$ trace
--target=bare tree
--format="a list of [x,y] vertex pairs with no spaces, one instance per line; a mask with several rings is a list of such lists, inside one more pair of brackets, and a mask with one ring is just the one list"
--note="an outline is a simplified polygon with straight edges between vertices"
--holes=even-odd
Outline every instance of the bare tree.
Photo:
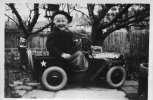
[[[102,45],[106,37],[110,35],[113,32],[122,28],[130,29],[131,25],[137,24],[137,25],[144,21],[148,23],[149,21],[150,9],[150,5],[148,4],[97,4],[97,6],[101,7],[100,8],[97,12],[97,14],[94,13],[94,9],[96,5],[96,4],[91,4],[87,4],[87,7],[92,26],[91,36],[92,38],[92,42],[96,45]],[[149,26],[147,25],[142,25],[145,26]]]
[[[107,36],[108,36],[113,32],[122,28],[124,28],[128,30],[130,29],[131,25],[141,25],[141,27],[143,26],[148,27],[149,21],[150,9],[150,5],[148,4],[87,4],[88,14],[87,14],[76,8],[79,7],[77,8],[81,7],[77,4],[58,4],[63,7],[61,8],[63,9],[67,9],[67,12],[70,13],[73,11],[76,11],[81,13],[86,16],[87,20],[90,24],[92,26],[91,33],[92,41],[94,45],[103,45],[103,43]],[[14,21],[25,36],[25,39],[29,39],[27,38],[32,35],[37,34],[46,28],[52,25],[52,23],[49,23],[41,28],[34,32],[33,29],[35,25],[36,24],[40,14],[39,13],[39,4],[37,3],[34,4],[34,7],[32,11],[34,12],[34,15],[32,17],[30,12],[29,16],[29,20],[27,22],[28,24],[26,25],[15,7],[15,4],[11,3],[7,4],[8,5],[17,18],[18,20],[16,23],[14,19]],[[95,14],[95,8],[98,7],[98,9]]]
[[[36,34],[37,34],[43,30],[49,27],[49,25],[50,27],[52,23],[49,23],[42,27],[36,31],[33,32],[33,29],[35,25],[36,24],[40,14],[39,13],[39,5],[40,4],[36,3],[34,5],[33,11],[32,9],[31,11],[30,9],[29,20],[27,22],[29,23],[26,25],[25,26],[24,21],[20,15],[15,7],[15,4],[13,3],[8,3],[10,4],[5,4],[8,5],[11,9],[13,13],[14,13],[18,20],[18,21],[14,23],[18,23],[18,27],[21,31],[22,29],[23,34],[24,34],[26,39],[30,36]],[[32,11],[34,12],[34,14],[32,17],[31,15]]]
[[[22,18],[17,10],[17,8],[16,8],[14,3],[8,3],[10,4],[6,4],[12,11],[12,13],[16,16],[17,20],[17,21],[12,18],[6,14],[5,15],[10,19],[14,21],[12,22],[15,22],[18,27],[18,29],[19,29],[21,33],[20,33],[22,37],[26,39],[26,40],[32,35],[37,34],[42,31],[48,27],[52,25],[52,23],[51,22],[47,24],[39,29],[35,31],[33,31],[34,27],[36,24],[40,14],[39,13],[39,8],[40,8],[38,3],[34,3],[33,9],[31,11],[30,9],[29,20],[25,22]],[[24,65],[28,64],[27,63],[27,59],[26,48],[21,48],[19,45],[19,50],[21,59],[21,63]],[[34,12],[33,17],[31,13],[33,12],[33,14]],[[28,24],[25,24],[26,23]]]
[[[86,14],[80,10],[76,9],[78,6],[78,4],[58,4],[64,7],[63,8],[63,9],[67,9],[68,13],[71,13],[72,11],[76,11],[86,15],[86,19],[87,17],[89,22],[92,26],[92,29],[91,36],[94,44],[97,45],[102,45],[105,38],[109,35],[114,31],[118,30],[122,28],[130,29],[130,26],[135,24],[136,26],[137,25],[141,23],[141,26],[147,26],[146,24],[144,25],[142,23],[149,23],[150,7],[150,5],[148,4],[87,4],[88,13],[89,15]],[[32,32],[34,26],[37,22],[39,15],[39,4],[34,4],[34,10],[33,8],[34,14],[35,15],[31,18],[30,16],[31,22],[29,19],[27,27],[25,26],[21,17],[15,7],[14,4],[7,4],[11,9],[16,16],[18,20],[18,25],[19,27],[23,32],[26,38],[30,36],[31,35],[36,34],[51,25],[51,23],[50,23],[38,30],[34,32]],[[99,7],[96,14],[94,13],[96,5],[97,6]],[[136,24],[134,23],[138,23]]]

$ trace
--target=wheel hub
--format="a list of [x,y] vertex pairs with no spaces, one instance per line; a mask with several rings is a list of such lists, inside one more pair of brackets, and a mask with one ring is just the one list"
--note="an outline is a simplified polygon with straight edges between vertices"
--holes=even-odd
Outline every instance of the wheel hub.
[[49,73],[47,77],[47,81],[49,85],[53,86],[57,86],[61,83],[63,78],[61,74],[62,73],[60,73],[57,71],[53,71]]
[[121,70],[118,69],[116,70],[112,73],[111,79],[114,84],[117,84],[121,82],[123,77],[123,74]]

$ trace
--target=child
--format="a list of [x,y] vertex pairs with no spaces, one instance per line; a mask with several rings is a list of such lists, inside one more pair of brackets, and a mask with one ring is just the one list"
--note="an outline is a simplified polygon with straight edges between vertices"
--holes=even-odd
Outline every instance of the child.
[[53,14],[52,18],[54,25],[54,29],[53,29],[51,34],[48,37],[46,44],[47,49],[49,52],[50,56],[60,57],[66,59],[75,67],[80,71],[80,70],[84,70],[83,71],[87,69],[88,65],[88,63],[85,57],[81,51],[77,51],[73,50],[73,39],[72,35],[73,33],[68,30],[69,23],[71,23],[72,19],[72,18],[69,14],[64,11],[58,11]]

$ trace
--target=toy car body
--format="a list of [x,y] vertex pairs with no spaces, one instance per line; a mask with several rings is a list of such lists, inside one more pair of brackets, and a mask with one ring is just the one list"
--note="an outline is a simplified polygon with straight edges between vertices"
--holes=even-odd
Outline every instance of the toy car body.
[[[31,50],[27,50],[28,58],[30,67],[32,68],[34,80],[41,81],[44,86],[46,89],[56,91],[62,89],[67,83],[68,82],[87,82],[94,81],[94,79],[104,77],[111,88],[119,88],[124,83],[126,76],[126,72],[124,66],[125,61],[124,61],[123,57],[118,54],[112,53],[94,53],[96,54],[90,53],[85,53],[85,55],[89,63],[88,69],[85,71],[78,71],[74,69],[73,68],[65,59],[53,57],[45,56],[32,56]],[[86,38],[82,38],[82,42],[84,39],[86,42]],[[81,47],[85,50],[86,47]]]

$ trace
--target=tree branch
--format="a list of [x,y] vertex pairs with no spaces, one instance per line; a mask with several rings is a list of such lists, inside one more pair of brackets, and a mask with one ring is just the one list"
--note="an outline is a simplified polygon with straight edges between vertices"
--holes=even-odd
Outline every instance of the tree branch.
[[31,32],[33,33],[29,35],[34,35],[38,33],[52,25],[54,23],[50,22],[52,23],[47,24],[43,27],[34,32]]
[[19,22],[19,28],[22,27],[24,33],[27,37],[28,33],[27,30],[22,21],[23,21],[21,17],[18,12],[14,6],[14,4],[12,3],[8,4],[7,4],[12,10],[13,12],[16,16]]
[[62,10],[64,10],[66,6],[66,4],[64,3],[60,4],[58,5],[60,5]]
[[145,9],[141,11],[139,11],[133,15],[130,16],[124,19],[118,20],[116,21],[121,23],[122,22],[123,22],[127,21],[133,18],[136,18],[140,16],[141,17],[143,15],[148,15],[150,13],[150,9],[146,9],[148,8]]
[[123,15],[125,13],[127,13],[125,12],[129,10],[127,9],[133,5],[131,4],[127,4],[127,6],[120,11],[115,17],[116,18],[114,18],[107,24],[106,25],[102,25],[102,24],[98,26],[102,29],[108,27],[113,24],[113,23],[117,21],[117,19]]
[[142,13],[138,13],[136,14],[131,16],[124,19],[123,19],[116,21],[120,23],[125,22],[129,20],[134,18],[141,17],[143,15],[148,15],[150,13],[148,12],[140,12]]
[[31,32],[33,28],[37,22],[37,21],[39,17],[39,4],[37,3],[35,4],[34,5],[34,14],[33,18],[31,22],[28,26],[28,31],[30,31]]
[[109,30],[105,32],[103,36],[103,37],[107,38],[106,37],[113,32],[122,28],[124,28],[128,25],[132,23],[138,22],[144,19],[149,16],[149,14],[147,15],[141,16],[141,17],[130,21],[124,22],[126,23],[119,24],[114,27],[110,28],[112,29],[107,29]]
[[14,19],[9,16],[10,15],[5,14],[5,16],[6,16],[10,19],[19,27],[19,25]]
[[67,11],[69,15],[70,13],[70,11],[69,6],[70,6],[67,2]]
[[28,23],[28,26],[30,24],[32,11],[31,9],[30,11]]
[[92,23],[96,22],[95,21],[95,17],[93,12],[95,4],[87,4],[88,11],[89,15],[90,18]]
[[[101,8],[103,8],[100,12],[99,10],[99,15],[97,16],[99,16],[98,20],[99,22],[107,15],[105,14],[109,12],[108,11],[115,5],[113,4],[107,4],[103,7]],[[102,5],[101,4],[101,6],[102,6]]]
[[72,9],[74,10],[81,13],[87,17],[90,21],[91,24],[91,22],[90,17],[86,14],[81,11],[74,8]]

